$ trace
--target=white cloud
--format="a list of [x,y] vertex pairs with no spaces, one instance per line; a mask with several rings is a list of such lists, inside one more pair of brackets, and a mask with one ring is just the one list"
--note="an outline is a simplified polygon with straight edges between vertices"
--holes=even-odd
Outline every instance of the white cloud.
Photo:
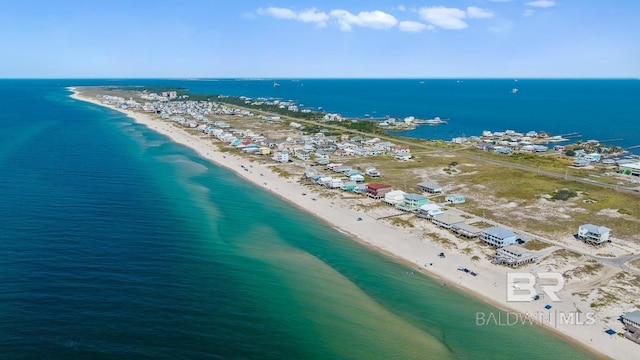
[[466,11],[469,18],[490,18],[495,16],[494,13],[488,10],[483,9],[476,7],[468,7]]
[[535,14],[535,10],[531,9],[526,9],[524,12],[524,16],[527,17],[533,16]]
[[467,8],[466,11],[456,8],[439,7],[420,8],[419,14],[422,19],[437,27],[452,30],[460,30],[468,27],[468,24],[463,20],[469,18],[493,18],[495,15],[492,11],[472,6]]
[[353,25],[354,25],[376,29],[382,29],[384,30],[389,29],[397,25],[398,23],[397,19],[391,15],[380,11],[364,12],[360,12],[356,16],[345,10],[332,10],[329,15],[336,20],[339,26],[342,31],[351,31]]
[[[412,11],[417,11],[422,22],[416,21],[398,21],[393,15],[377,10],[369,12],[365,11],[355,14],[343,9],[334,9],[327,13],[313,8],[298,11],[288,8],[270,7],[265,9],[261,8],[254,12],[258,15],[270,16],[278,19],[293,20],[308,23],[312,23],[322,27],[330,23],[337,25],[341,31],[350,31],[356,26],[374,29],[387,30],[397,26],[400,31],[417,33],[427,30],[435,31],[439,28],[451,30],[460,30],[468,27],[467,20],[489,18],[496,17],[493,11],[473,6],[462,9],[438,6],[436,7],[425,7]],[[544,2],[554,2],[550,0],[537,0],[527,4],[538,4],[529,6],[545,6],[540,4]],[[399,5],[395,10],[411,11],[404,6]],[[525,15],[533,14],[534,10],[530,9]]]
[[401,31],[408,32],[412,32],[416,33],[424,31],[425,29],[434,30],[435,28],[431,25],[426,25],[422,23],[413,21],[401,21],[399,24],[399,30]]
[[534,1],[526,3],[526,5],[534,7],[547,8],[555,6],[556,4],[554,0],[537,0],[535,1]]
[[352,27],[350,26],[356,22],[357,22],[357,18],[346,10],[333,10],[329,13],[331,17],[337,20],[339,26],[342,31],[351,31]]
[[468,7],[466,12],[468,17],[471,18],[489,18],[494,17],[494,13],[488,10],[483,9],[476,7]]
[[454,30],[463,29],[469,26],[462,19],[466,18],[466,12],[457,8],[435,7],[431,7],[429,8],[421,8],[419,11],[420,17],[424,20],[440,28]]
[[265,10],[266,9],[258,9],[258,13],[262,15],[265,14],[272,16],[276,18],[285,19],[295,19],[296,15],[291,9],[285,8],[270,7]]
[[324,26],[329,17],[325,12],[318,12],[315,8],[311,8],[298,13],[298,20],[305,22],[311,22],[316,23],[319,25]]
[[324,12],[320,12],[315,8],[306,9],[299,12],[294,11],[290,9],[285,8],[270,7],[266,9],[258,9],[257,13],[261,15],[268,15],[280,19],[295,20],[307,23],[315,23],[319,26],[326,26],[326,22],[330,17]]

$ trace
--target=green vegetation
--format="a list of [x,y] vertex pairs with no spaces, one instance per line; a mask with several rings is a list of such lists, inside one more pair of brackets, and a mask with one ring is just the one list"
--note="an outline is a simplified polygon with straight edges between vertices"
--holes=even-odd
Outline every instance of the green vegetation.
[[550,244],[545,242],[543,242],[537,239],[530,239],[523,244],[522,247],[529,250],[536,251],[544,249],[549,247],[553,245]]
[[622,209],[618,209],[617,212],[623,215],[632,215],[632,213],[628,210],[624,209],[620,208]]
[[591,309],[592,308],[597,308],[607,306],[609,305],[618,303],[620,300],[617,296],[600,288],[598,290],[598,296],[599,294],[597,301],[594,302],[590,304]]
[[404,219],[400,217],[392,217],[385,219],[388,220],[392,225],[405,228],[414,228],[414,225],[411,219]]
[[433,233],[431,233],[427,235],[428,236],[426,237],[434,242],[439,244],[446,248],[458,249],[456,248],[458,248],[456,244],[452,241],[445,237],[441,237],[440,235]]
[[598,274],[598,273],[605,266],[599,262],[592,259],[588,259],[583,265],[567,271],[563,274],[565,278],[569,279],[573,278],[577,278],[592,277]]
[[552,253],[554,256],[561,257],[567,259],[578,259],[582,257],[582,255],[573,251],[572,251],[565,249],[561,249],[557,250]]
[[295,177],[295,174],[292,173],[286,170],[276,166],[272,166],[270,169],[279,176],[287,179]]
[[565,201],[577,196],[576,192],[569,189],[559,189],[561,190],[556,190],[552,195],[551,200],[556,200]]
[[608,253],[597,253],[596,256],[601,257],[605,257],[612,258],[616,257],[615,255]]
[[[630,262],[629,261],[629,266],[633,267],[637,269],[640,269],[640,259],[635,259],[637,260],[634,260]],[[640,283],[639,284],[640,286]]]

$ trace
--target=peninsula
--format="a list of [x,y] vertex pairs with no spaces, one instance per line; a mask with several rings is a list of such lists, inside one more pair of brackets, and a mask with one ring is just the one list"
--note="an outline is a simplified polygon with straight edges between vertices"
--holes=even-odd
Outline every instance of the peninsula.
[[[73,88],[73,98],[114,109],[181,144],[188,146],[213,163],[229,168],[241,177],[322,219],[353,238],[405,263],[416,271],[438,279],[445,285],[457,287],[529,322],[555,332],[603,357],[633,358],[640,345],[615,334],[626,334],[625,325],[618,319],[640,308],[636,300],[640,294],[640,199],[634,194],[571,179],[548,176],[558,162],[542,156],[537,171],[497,157],[496,152],[474,153],[469,147],[439,142],[426,144],[411,140],[386,138],[383,133],[369,133],[357,129],[320,123],[315,120],[291,119],[225,103],[223,99],[197,101],[178,97],[177,93],[152,93],[145,91],[116,91],[103,88]],[[524,279],[508,277],[512,274],[562,274],[563,285],[556,290],[557,300],[548,292],[531,293]],[[475,322],[491,321],[491,314],[480,314]],[[572,177],[586,170],[572,167]],[[601,229],[607,237],[598,234]]]

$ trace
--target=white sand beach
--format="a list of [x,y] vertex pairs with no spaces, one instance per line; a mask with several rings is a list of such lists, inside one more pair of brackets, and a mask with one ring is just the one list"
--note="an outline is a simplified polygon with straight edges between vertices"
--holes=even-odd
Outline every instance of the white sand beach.
[[[203,158],[233,171],[241,177],[287,200],[330,224],[355,239],[412,266],[415,270],[437,279],[448,286],[457,287],[503,310],[523,314],[531,314],[534,318],[540,314],[547,314],[552,322],[544,327],[604,358],[627,359],[636,358],[640,345],[618,336],[610,336],[603,331],[610,328],[622,332],[622,326],[613,310],[607,317],[599,313],[591,324],[587,316],[591,311],[590,302],[566,289],[559,293],[563,301],[554,303],[546,300],[523,302],[507,302],[507,288],[515,285],[507,283],[507,271],[538,272],[551,271],[546,267],[534,264],[516,270],[492,264],[483,256],[478,261],[472,261],[470,256],[428,239],[428,233],[436,234],[440,237],[451,237],[453,241],[461,241],[449,233],[427,222],[418,228],[401,228],[376,219],[368,213],[356,209],[345,200],[315,196],[303,185],[292,179],[286,179],[273,172],[270,167],[227,152],[220,152],[211,139],[204,139],[190,134],[174,124],[144,113],[120,109],[102,103],[97,99],[84,96],[72,88],[72,98],[112,108],[125,114],[136,122],[168,137],[173,141],[192,148]],[[567,321],[559,320],[559,314],[581,314],[582,319]],[[476,271],[479,276],[472,276],[456,269],[460,266]],[[252,165],[252,171],[244,171],[242,165],[248,166]],[[545,304],[552,304],[552,309],[544,309]],[[437,257],[440,252],[447,254],[444,258]]]

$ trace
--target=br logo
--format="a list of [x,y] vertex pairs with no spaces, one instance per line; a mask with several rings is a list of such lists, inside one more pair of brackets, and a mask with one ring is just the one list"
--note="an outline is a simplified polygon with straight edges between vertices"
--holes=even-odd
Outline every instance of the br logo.
[[528,302],[540,298],[536,287],[540,288],[547,297],[549,299],[554,302],[559,302],[561,301],[557,293],[563,289],[565,283],[564,279],[560,273],[538,273],[535,275],[531,273],[521,273],[516,272],[512,273],[507,273],[507,302]]

